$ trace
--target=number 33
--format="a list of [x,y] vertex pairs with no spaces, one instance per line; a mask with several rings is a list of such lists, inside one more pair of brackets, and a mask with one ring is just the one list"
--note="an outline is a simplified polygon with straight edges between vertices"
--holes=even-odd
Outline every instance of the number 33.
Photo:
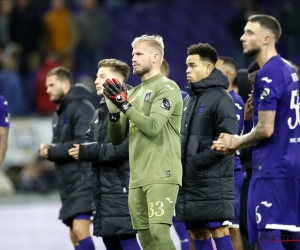
[[154,203],[150,202],[148,204],[148,214],[149,218],[153,217],[154,215],[159,217],[160,216],[164,215],[164,211],[163,206],[164,206],[163,202],[157,201],[154,207]]

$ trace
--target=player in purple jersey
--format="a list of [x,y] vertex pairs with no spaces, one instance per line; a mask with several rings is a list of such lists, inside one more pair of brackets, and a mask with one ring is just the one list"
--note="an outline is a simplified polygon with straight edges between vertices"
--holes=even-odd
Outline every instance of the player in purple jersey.
[[[232,225],[229,226],[230,230],[230,234],[232,239],[232,243],[235,250],[239,249],[243,249],[243,246],[239,228],[240,206],[240,202],[241,190],[243,182],[244,177],[244,173],[239,157],[239,151],[236,151],[234,158],[234,218],[232,221]],[[236,111],[238,123],[238,134],[241,135],[243,130],[244,122],[244,108],[245,104],[241,97],[233,90],[233,82],[237,75],[238,70],[238,66],[234,59],[229,57],[219,57],[217,62],[216,67],[224,73],[227,77],[229,82],[229,86],[227,91],[231,96],[235,104]]]
[[[256,76],[253,94],[253,119],[254,127],[250,133],[242,136],[235,135],[221,134],[218,140],[213,142],[212,148],[227,154],[232,153],[237,149],[252,146],[253,170],[249,191],[248,202],[248,220],[249,238],[252,243],[258,243],[262,250],[277,249],[275,250],[292,249],[282,242],[289,235],[289,240],[294,238],[299,240],[300,214],[299,198],[300,194],[300,139],[299,82],[297,74],[289,63],[278,55],[275,46],[281,34],[281,28],[279,23],[274,17],[266,15],[255,15],[249,17],[241,40],[243,44],[244,54],[248,56],[254,56],[260,68]],[[291,242],[293,249],[300,249],[300,242]]]
[[[189,235],[186,229],[185,228],[185,223],[182,221],[178,221],[176,218],[176,216],[173,216],[172,220],[174,228],[180,240],[181,246],[181,250],[189,250],[190,248],[190,244]],[[165,77],[169,77],[170,69],[168,62],[167,63],[166,59],[163,59],[161,66],[161,72]],[[184,100],[184,98],[187,94],[188,93],[184,91],[181,91],[183,98]],[[186,94],[185,96],[183,92],[185,92]]]
[[10,124],[9,122],[10,116],[8,106],[8,104],[6,100],[3,96],[0,96],[0,167],[4,159],[7,150],[8,140],[8,132]]

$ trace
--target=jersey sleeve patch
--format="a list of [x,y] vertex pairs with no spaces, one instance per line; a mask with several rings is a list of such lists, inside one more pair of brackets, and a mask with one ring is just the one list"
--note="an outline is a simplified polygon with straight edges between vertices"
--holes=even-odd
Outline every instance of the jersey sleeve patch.
[[270,95],[270,89],[268,88],[264,88],[261,94],[260,99],[265,100],[267,100],[269,95]]
[[160,107],[167,110],[170,110],[172,106],[173,102],[166,98],[164,98],[162,102]]

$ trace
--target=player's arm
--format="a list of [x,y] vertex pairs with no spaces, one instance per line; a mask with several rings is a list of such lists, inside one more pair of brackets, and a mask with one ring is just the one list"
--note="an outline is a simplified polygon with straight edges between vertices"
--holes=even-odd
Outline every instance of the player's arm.
[[1,100],[3,103],[3,105],[0,111],[0,167],[2,163],[3,163],[7,149],[8,145],[8,138],[10,122],[9,120],[10,116],[7,101],[2,97],[1,96]]
[[[109,138],[112,144],[114,145],[118,145],[122,143],[125,139],[128,133],[129,129],[129,122],[127,118],[122,114],[118,113],[119,114],[112,114],[108,115],[110,116],[108,124],[108,132]],[[115,121],[115,117],[116,119],[118,121]]]
[[[224,97],[215,104],[214,109],[214,119],[216,123],[217,135],[217,139],[221,133],[237,134],[238,130],[238,125],[236,111],[235,106],[233,100],[229,97]],[[209,147],[205,149],[200,153],[196,154],[193,160],[195,165],[199,169],[204,170],[216,164],[226,156],[221,152],[216,151],[210,148],[210,144]]]
[[128,138],[126,138],[121,144],[116,146],[111,143],[103,143],[97,142],[82,144],[80,145],[78,159],[79,161],[92,162],[96,162],[101,163],[113,161],[123,161],[129,158]]
[[277,75],[278,76],[272,77],[272,83],[264,83],[260,89],[259,88],[260,94],[260,98],[258,102],[258,122],[254,129],[251,132],[240,137],[239,142],[240,145],[239,148],[244,148],[252,145],[272,136],[274,130],[274,126],[276,114],[277,103],[280,98],[282,94],[282,86],[281,81],[283,80],[281,75],[281,77]]
[[0,127],[0,167],[2,163],[3,163],[7,149],[8,143],[8,135],[9,129],[6,127]]
[[53,145],[49,146],[48,151],[48,159],[52,161],[70,161],[74,160],[69,154],[68,150],[74,147],[73,145],[76,144],[80,144],[84,142],[86,138],[86,133],[89,128],[90,122],[93,116],[94,112],[95,111],[93,107],[88,104],[83,103],[81,104],[76,106],[75,112],[72,118],[72,123],[74,127],[73,130],[74,136],[74,140],[69,142],[64,143],[60,143]]
[[276,111],[258,111],[258,122],[255,128],[249,133],[242,136],[241,135],[240,142],[240,147],[238,148],[243,148],[248,147],[265,139],[271,137],[274,131],[274,126],[276,114]]
[[157,135],[166,124],[173,112],[178,103],[182,101],[180,90],[175,87],[171,89],[167,87],[162,84],[161,88],[156,93],[151,106],[151,110],[149,116],[146,116],[137,111],[133,106],[126,111],[125,116],[132,121],[139,130],[149,137],[153,137]]
[[[156,91],[151,107],[150,115],[146,116],[140,113],[135,108],[131,106],[127,99],[128,97],[126,89],[125,84],[121,84],[117,79],[113,78],[112,80],[108,79],[106,81],[103,85],[104,89],[103,94],[108,98],[118,107],[128,120],[132,121],[138,129],[146,135],[152,137],[156,136],[167,122],[179,102],[181,102],[182,106],[182,99],[180,89],[176,86],[172,87],[163,83],[161,83],[160,89]],[[122,127],[115,121],[115,131],[118,131],[120,133]],[[116,117],[111,117],[117,120],[120,118],[117,115]],[[115,144],[111,137],[111,142]],[[110,119],[111,123],[114,119]],[[111,136],[112,132],[109,133]]]

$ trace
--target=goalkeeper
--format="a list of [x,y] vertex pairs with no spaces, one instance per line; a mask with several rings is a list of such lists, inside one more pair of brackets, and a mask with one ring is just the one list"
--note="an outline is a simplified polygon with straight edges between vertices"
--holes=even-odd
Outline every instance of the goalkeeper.
[[160,72],[160,68],[163,58],[164,50],[163,39],[159,36],[142,36],[135,39],[132,43],[133,52],[132,53],[133,73],[142,78],[142,83],[130,91],[128,96],[124,82],[120,83],[117,79],[107,79],[103,86],[108,108],[110,112],[108,130],[110,141],[115,145],[119,144],[129,135],[130,182],[129,187],[129,208],[134,229],[138,231],[139,239],[143,249],[176,250],[170,235],[170,227],[172,223],[172,218],[178,193],[182,180],[181,152],[180,143],[180,127],[183,103],[180,90],[176,83],[165,77]]

